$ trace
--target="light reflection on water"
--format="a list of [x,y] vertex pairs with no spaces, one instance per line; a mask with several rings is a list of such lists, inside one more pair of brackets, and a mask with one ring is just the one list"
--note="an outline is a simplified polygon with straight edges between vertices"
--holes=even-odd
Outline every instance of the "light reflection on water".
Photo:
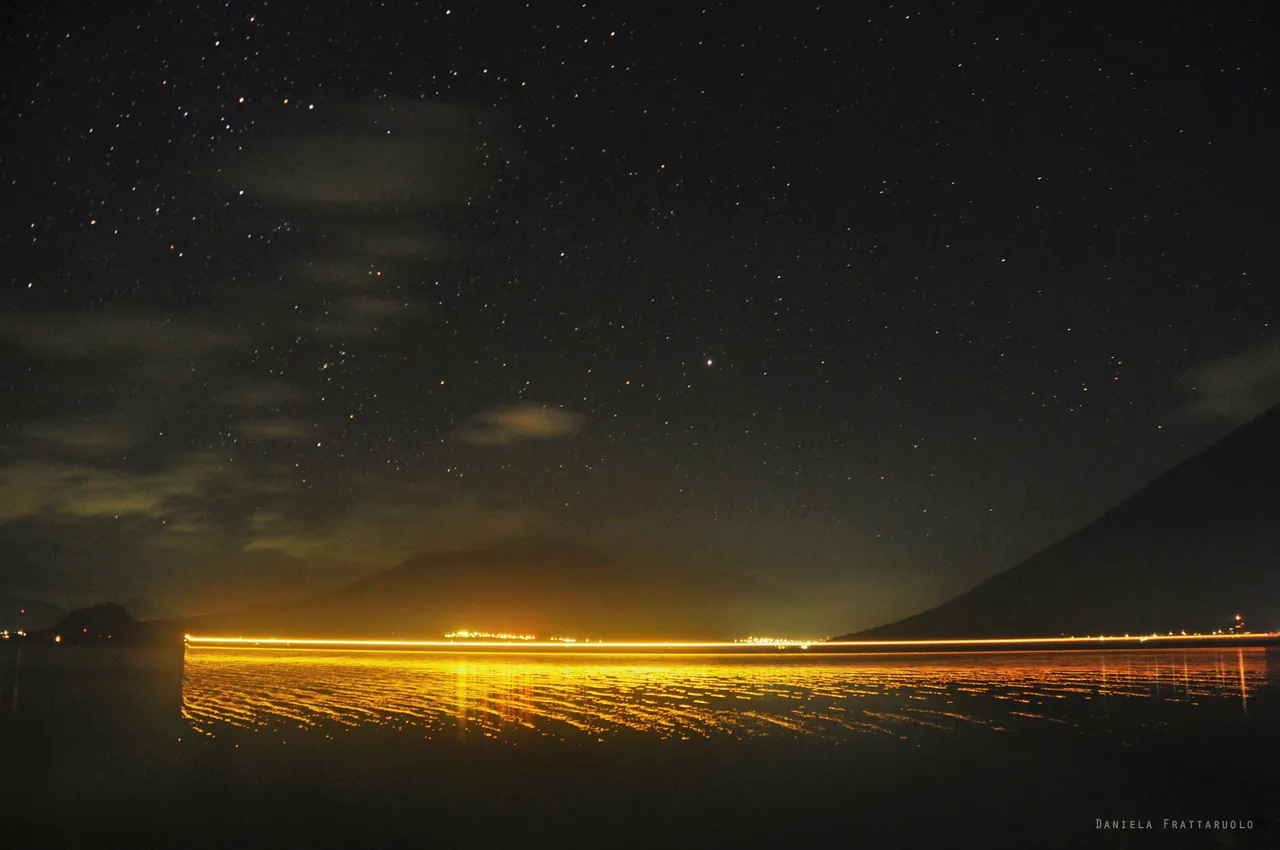
[[531,736],[595,741],[622,735],[736,739],[769,735],[842,740],[861,733],[902,738],[980,730],[995,733],[1045,726],[1108,728],[1117,714],[1133,714],[1142,726],[1178,725],[1191,713],[1229,709],[1237,716],[1247,716],[1250,699],[1270,685],[1264,650],[1220,650],[859,656],[748,656],[441,654],[359,651],[187,648],[183,684],[183,715],[196,731],[213,736],[233,729],[278,732],[298,730],[329,737],[344,729],[375,726],[428,737],[477,735],[515,743]]

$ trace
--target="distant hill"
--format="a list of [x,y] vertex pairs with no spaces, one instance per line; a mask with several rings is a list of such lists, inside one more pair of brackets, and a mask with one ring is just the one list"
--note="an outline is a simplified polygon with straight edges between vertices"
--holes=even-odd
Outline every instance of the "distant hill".
[[62,643],[77,643],[107,641],[126,643],[136,642],[146,639],[149,635],[147,624],[136,621],[121,605],[114,603],[106,603],[86,608],[75,610],[47,630],[47,634],[61,637]]
[[234,634],[266,636],[434,639],[454,630],[533,633],[539,636],[605,637],[682,636],[690,633],[689,623],[706,623],[689,609],[706,605],[707,594],[674,573],[648,571],[641,575],[589,548],[555,541],[532,540],[498,549],[471,550],[415,556],[397,566],[340,589],[296,603],[176,621],[183,630],[196,634]]
[[1171,631],[1209,631],[1232,624],[1238,612],[1249,628],[1260,631],[1280,628],[1280,407],[1275,407],[1169,471],[1094,522],[1047,549],[940,606],[911,617],[849,636],[869,639],[1165,633]]

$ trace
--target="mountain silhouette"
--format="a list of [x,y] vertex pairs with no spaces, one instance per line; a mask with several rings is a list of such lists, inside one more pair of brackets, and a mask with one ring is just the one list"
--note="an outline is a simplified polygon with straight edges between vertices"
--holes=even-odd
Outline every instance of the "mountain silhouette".
[[997,637],[1205,632],[1233,626],[1238,613],[1252,631],[1275,630],[1280,624],[1280,407],[1275,407],[1178,465],[1093,522],[1045,550],[931,610],[847,637],[878,639]]
[[56,624],[47,630],[49,634],[59,636],[64,643],[111,641],[127,643],[143,640],[148,636],[147,624],[138,622],[120,604],[109,602],[73,611]]
[[462,630],[534,634],[538,636],[605,637],[686,636],[693,624],[710,622],[690,609],[706,608],[709,594],[689,577],[658,569],[637,570],[587,547],[565,542],[533,539],[494,548],[423,554],[349,585],[300,602],[183,620],[180,627],[192,633],[303,637],[369,637],[399,639],[438,639],[448,632]]

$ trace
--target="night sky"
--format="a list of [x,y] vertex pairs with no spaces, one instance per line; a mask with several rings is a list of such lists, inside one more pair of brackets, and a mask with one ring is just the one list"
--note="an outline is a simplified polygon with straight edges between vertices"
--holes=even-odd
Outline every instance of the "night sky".
[[1270,4],[767,4],[449,4],[28,3],[1,23],[0,246],[0,589],[62,603],[125,601],[141,616],[192,613],[305,596],[427,552],[526,544],[599,552],[639,583],[686,578],[727,633],[837,634],[896,618],[944,600],[1067,534],[1280,397],[1276,22]]

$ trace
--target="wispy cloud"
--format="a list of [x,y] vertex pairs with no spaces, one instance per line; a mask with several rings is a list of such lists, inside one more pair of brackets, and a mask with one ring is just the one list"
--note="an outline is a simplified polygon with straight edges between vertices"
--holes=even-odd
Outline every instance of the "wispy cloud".
[[[561,518],[472,478],[446,486],[432,477],[438,435],[366,433],[351,421],[360,410],[359,376],[386,353],[422,357],[420,328],[407,327],[428,314],[423,291],[433,265],[463,247],[441,224],[449,210],[482,195],[477,140],[485,128],[475,114],[425,102],[363,99],[300,118],[317,124],[282,126],[267,140],[245,140],[245,153],[218,163],[218,190],[234,187],[226,232],[235,234],[238,255],[259,244],[242,238],[273,227],[269,254],[253,255],[257,273],[220,285],[209,272],[207,307],[181,311],[119,308],[0,316],[0,343],[42,362],[39,402],[20,411],[0,440],[0,552],[23,551],[22,562],[0,556],[0,578],[53,596],[90,587],[104,599],[145,589],[179,609],[217,605],[215,594],[297,594],[311,579],[347,579],[422,552],[481,545],[544,528]],[[475,445],[498,446],[570,436],[584,425],[581,415],[550,405],[524,404],[484,411],[456,436]],[[401,411],[372,393],[365,399],[371,415],[394,419]]]
[[1192,414],[1202,417],[1243,422],[1256,416],[1280,400],[1280,338],[1274,338],[1257,344],[1238,353],[1203,366],[1192,371],[1189,377],[1195,394],[1190,410]]
[[21,429],[20,434],[34,440],[48,448],[76,455],[96,456],[110,452],[117,452],[135,445],[141,436],[139,426],[117,413],[62,419],[42,420],[30,423]]
[[275,408],[304,399],[307,395],[305,390],[293,384],[276,380],[260,379],[258,380],[245,380],[222,392],[217,399],[219,403],[232,407],[249,408]]
[[135,515],[159,518],[181,511],[181,501],[206,496],[212,483],[219,479],[232,479],[238,475],[225,458],[207,453],[188,456],[172,466],[155,473],[132,472],[71,463],[24,461],[0,469],[0,522],[43,514],[71,517],[113,517]]
[[266,419],[245,421],[237,425],[237,431],[248,437],[260,439],[302,439],[314,436],[316,432],[315,427],[311,424],[298,419],[286,417],[274,417]]
[[244,340],[243,335],[214,321],[121,310],[103,310],[0,317],[0,335],[24,350],[50,357],[102,359],[131,355],[166,360],[195,357],[236,347]]
[[537,511],[526,507],[491,504],[475,499],[437,496],[431,499],[402,493],[393,501],[369,488],[360,502],[322,528],[272,512],[255,517],[250,538],[243,547],[244,552],[275,552],[299,560],[335,559],[350,563],[368,563],[387,567],[418,553],[481,545],[529,533],[543,525]]
[[300,128],[297,133],[248,145],[231,173],[233,182],[269,202],[344,208],[420,208],[462,201],[474,184],[475,159],[472,153],[481,125],[471,112],[437,103],[399,99],[374,99],[326,109],[327,128]]
[[531,403],[527,403],[488,410],[476,416],[473,424],[458,430],[457,438],[475,445],[492,446],[507,446],[523,440],[559,438],[572,435],[580,431],[586,421],[582,415],[556,407]]
[[337,304],[347,313],[363,317],[375,318],[391,316],[403,316],[411,314],[414,310],[413,306],[406,302],[388,298],[381,298],[370,296],[361,296],[340,299]]
[[229,189],[247,193],[267,209],[286,215],[299,239],[308,246],[282,263],[279,291],[272,294],[284,305],[297,333],[329,340],[358,339],[386,329],[387,323],[412,315],[411,282],[420,279],[422,262],[438,260],[457,251],[457,242],[436,223],[438,213],[469,203],[480,186],[480,143],[487,129],[481,113],[430,101],[365,97],[304,114],[269,138],[248,142],[225,162],[219,177]]
[[455,240],[445,238],[442,234],[432,234],[409,229],[386,226],[380,228],[373,227],[360,229],[353,229],[345,235],[347,246],[354,252],[374,257],[397,258],[420,260],[445,257],[455,252],[457,247]]

